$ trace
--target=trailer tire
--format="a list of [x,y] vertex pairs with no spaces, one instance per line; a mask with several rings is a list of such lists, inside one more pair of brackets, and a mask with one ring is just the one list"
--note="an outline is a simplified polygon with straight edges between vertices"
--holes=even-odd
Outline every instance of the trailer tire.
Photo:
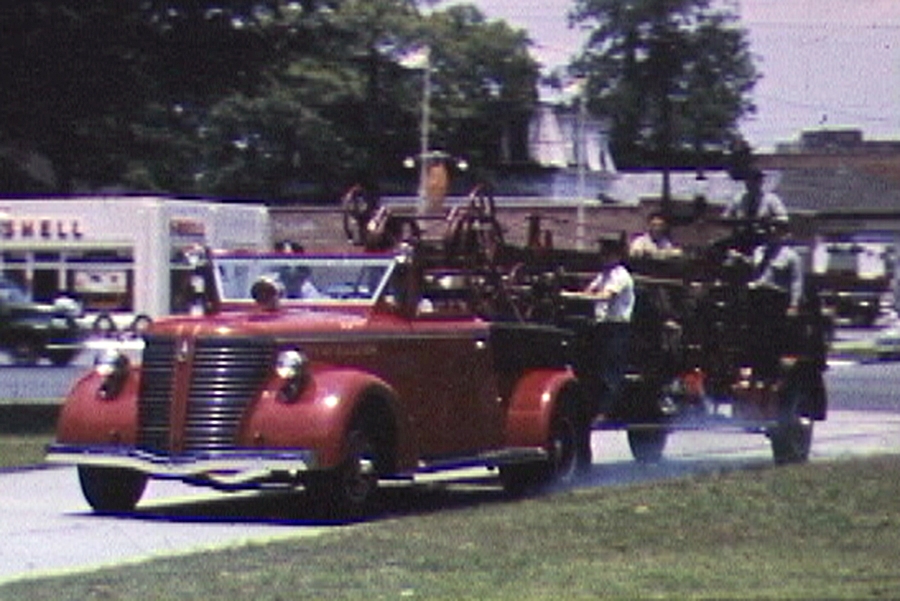
[[658,463],[662,458],[668,436],[667,430],[660,428],[635,428],[627,430],[628,443],[633,456],[636,461],[643,464]]
[[798,416],[775,427],[769,433],[773,454],[773,458],[776,465],[786,465],[806,462],[809,457],[813,432],[813,422],[809,418]]

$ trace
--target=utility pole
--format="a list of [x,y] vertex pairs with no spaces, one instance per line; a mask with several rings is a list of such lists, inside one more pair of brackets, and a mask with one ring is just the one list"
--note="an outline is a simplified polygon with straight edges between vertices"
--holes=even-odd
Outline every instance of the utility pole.
[[579,106],[577,128],[577,140],[576,144],[577,152],[577,197],[576,248],[583,251],[586,246],[585,241],[586,213],[586,187],[585,183],[586,173],[586,134],[587,102],[586,93],[587,87],[582,79],[579,88]]
[[426,211],[426,198],[429,161],[429,139],[430,117],[431,87],[431,70],[430,47],[426,47],[424,51],[424,62],[423,89],[421,111],[420,136],[420,168],[418,197],[420,214]]

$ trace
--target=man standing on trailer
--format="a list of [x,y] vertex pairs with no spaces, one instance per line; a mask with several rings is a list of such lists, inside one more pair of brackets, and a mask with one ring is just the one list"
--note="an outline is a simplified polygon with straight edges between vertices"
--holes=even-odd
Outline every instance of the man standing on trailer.
[[630,324],[635,302],[634,282],[630,273],[623,263],[625,256],[625,242],[620,236],[599,239],[601,269],[597,276],[588,284],[584,292],[594,301],[595,338],[596,359],[604,389],[600,399],[600,412],[608,411],[618,399],[624,378],[629,349]]

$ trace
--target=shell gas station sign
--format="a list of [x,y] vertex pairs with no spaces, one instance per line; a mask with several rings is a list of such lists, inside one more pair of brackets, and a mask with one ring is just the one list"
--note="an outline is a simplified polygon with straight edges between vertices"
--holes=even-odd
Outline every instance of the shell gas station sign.
[[78,240],[83,238],[82,222],[78,219],[64,219],[24,217],[15,218],[4,212],[0,212],[0,240]]

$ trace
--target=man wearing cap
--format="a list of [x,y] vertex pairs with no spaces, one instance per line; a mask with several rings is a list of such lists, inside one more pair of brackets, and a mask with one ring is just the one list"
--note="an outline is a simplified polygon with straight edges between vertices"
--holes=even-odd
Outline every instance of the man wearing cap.
[[721,215],[726,218],[759,220],[780,219],[787,218],[787,212],[781,199],[775,193],[763,191],[764,172],[754,168],[745,177],[745,192],[736,196]]

